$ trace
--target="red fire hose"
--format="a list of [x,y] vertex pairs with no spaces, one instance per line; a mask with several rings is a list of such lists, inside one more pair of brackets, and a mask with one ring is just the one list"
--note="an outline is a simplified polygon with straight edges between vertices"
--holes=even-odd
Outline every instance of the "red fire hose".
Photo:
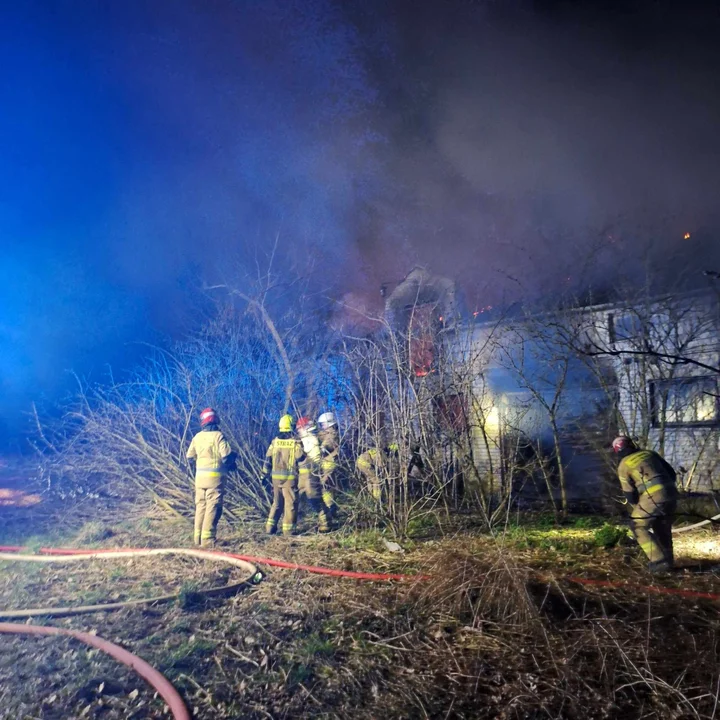
[[[205,551],[209,554],[228,557],[251,563],[301,571],[335,577],[344,577],[352,579],[375,582],[380,581],[426,581],[431,579],[430,575],[418,574],[413,575],[385,573],[371,573],[341,570],[319,566],[311,566],[273,559],[219,551]],[[681,597],[720,601],[720,594],[716,593],[651,585],[630,584],[623,582],[566,576],[559,578],[543,575],[538,578],[549,582],[561,579],[576,584],[614,589],[625,589],[654,594],[673,595]],[[92,554],[96,555],[128,553],[137,552],[137,549],[99,549],[87,550],[67,548],[40,548],[39,553],[47,555],[59,555]],[[0,546],[0,552],[20,552],[23,548],[18,546]]]
[[[101,638],[81,632],[62,629],[50,626],[38,626],[8,623],[0,623],[0,632],[42,635],[67,635],[98,648],[132,668],[148,682],[155,687],[171,709],[175,720],[191,720],[187,710],[180,696],[164,676],[147,663],[120,647]],[[299,570],[337,577],[343,577],[367,581],[389,581],[424,580],[430,577],[423,575],[407,575],[384,573],[368,573],[338,570],[329,568],[309,566],[261,557],[257,562],[276,567]],[[41,548],[40,554],[54,556],[93,555],[108,555],[119,556],[141,552],[137,549],[71,549]],[[249,556],[216,551],[189,551],[185,549],[162,549],[154,552],[176,552],[183,554],[213,555],[247,563],[254,563]],[[17,553],[24,549],[20,546],[0,546],[0,552],[9,553]],[[97,610],[104,609],[100,606],[95,606]]]
[[68,636],[100,650],[132,669],[153,687],[164,700],[170,709],[175,720],[190,720],[190,715],[181,697],[169,681],[158,671],[146,662],[123,648],[102,638],[88,633],[49,626],[40,626],[10,623],[0,623],[0,633],[32,635],[59,636]]
[[[160,673],[145,662],[122,648],[98,637],[80,632],[49,627],[0,623],[0,632],[48,635],[68,635],[100,649],[132,668],[158,690],[169,706],[176,720],[189,720],[189,715],[181,698],[172,686]],[[285,561],[218,551],[206,551],[202,554],[231,558],[236,560],[336,577],[342,577],[366,581],[425,581],[431,578],[427,575],[412,575],[385,573],[370,573],[340,570],[324,567],[303,565]],[[649,585],[630,584],[619,581],[601,580],[566,576],[560,579],[577,584],[615,589],[623,588],[640,592],[678,596],[688,598],[720,601],[720,594],[700,591]],[[140,551],[136,549],[95,549],[91,550],[73,549],[42,548],[39,552],[45,555],[65,556],[76,555],[122,555]],[[0,552],[16,553],[24,549],[18,546],[0,546]],[[557,581],[554,577],[539,575],[539,579],[546,581]],[[171,552],[173,549],[163,549],[162,552]],[[180,548],[179,552],[188,552]]]
[[[720,594],[709,592],[667,587],[655,585],[644,585],[614,581],[584,578],[566,576],[559,578],[572,583],[588,586],[601,587],[613,589],[624,589],[653,594],[671,595],[688,598],[699,599],[706,599],[716,601],[720,601]],[[541,576],[541,580],[552,581],[556,579],[548,576]]]
[[[431,576],[384,573],[371,573],[340,570],[318,566],[310,566],[268,558],[262,558],[221,551],[203,551],[209,554],[228,557],[256,564],[260,564],[287,569],[297,570],[336,577],[342,577],[359,580],[376,582],[381,581],[405,581],[428,580]],[[115,549],[101,549],[41,548],[38,552],[45,555],[59,555],[90,554],[99,555],[111,553],[136,553],[138,549],[127,548]],[[19,546],[0,546],[0,552],[19,553],[23,548]]]

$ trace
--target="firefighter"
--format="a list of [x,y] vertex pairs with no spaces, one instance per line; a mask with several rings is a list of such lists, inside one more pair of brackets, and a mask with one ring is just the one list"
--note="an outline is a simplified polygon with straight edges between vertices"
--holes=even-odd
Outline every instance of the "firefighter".
[[280,517],[283,516],[282,529],[283,535],[291,535],[295,532],[297,517],[298,465],[306,459],[302,443],[293,436],[293,417],[286,414],[280,418],[278,426],[279,433],[272,441],[267,450],[263,470],[263,478],[271,475],[273,491],[273,501],[266,524],[266,533],[275,535]]
[[361,454],[356,461],[356,469],[363,478],[370,493],[374,500],[379,503],[382,501],[383,492],[382,492],[384,476],[392,476],[397,475],[399,447],[395,442],[381,448],[374,447]]
[[318,436],[321,454],[321,466],[320,481],[322,489],[322,500],[331,519],[337,514],[337,505],[335,501],[333,492],[336,482],[336,474],[338,463],[339,447],[340,449],[337,422],[333,413],[327,411],[319,416],[318,421],[320,428]]
[[215,545],[217,528],[222,512],[224,481],[227,471],[233,469],[235,456],[223,434],[219,429],[219,421],[217,413],[211,408],[205,408],[200,415],[201,431],[194,436],[187,452],[187,458],[195,461],[195,508],[194,543],[203,547],[211,547]]
[[316,427],[310,418],[302,417],[297,420],[296,428],[305,452],[305,458],[299,465],[299,491],[301,496],[305,495],[312,511],[317,514],[319,531],[325,533],[331,531],[328,514],[322,499],[322,487],[319,474],[321,465],[321,453],[319,440],[316,434]]
[[648,557],[648,569],[652,572],[666,572],[673,567],[672,524],[677,501],[676,473],[667,461],[654,451],[639,449],[630,437],[622,436],[616,438],[612,444],[613,450],[619,456],[618,476],[626,500],[629,505],[632,529],[641,548]]

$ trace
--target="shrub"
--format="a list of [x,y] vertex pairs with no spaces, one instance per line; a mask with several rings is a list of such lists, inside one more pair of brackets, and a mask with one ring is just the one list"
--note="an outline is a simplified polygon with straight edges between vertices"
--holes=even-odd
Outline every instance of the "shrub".
[[595,544],[599,547],[608,548],[613,547],[623,542],[626,537],[627,533],[626,529],[607,523],[605,523],[594,532],[594,538]]

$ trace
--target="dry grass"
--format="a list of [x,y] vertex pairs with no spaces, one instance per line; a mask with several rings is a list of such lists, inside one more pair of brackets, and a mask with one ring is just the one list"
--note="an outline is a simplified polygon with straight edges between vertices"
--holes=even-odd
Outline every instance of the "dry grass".
[[196,589],[222,586],[242,581],[245,573],[232,566],[200,560],[194,557],[152,557],[121,560],[95,560],[53,565],[0,561],[0,592],[4,609],[25,609],[39,606],[39,598],[43,599],[42,607],[66,607],[123,601],[181,593],[183,597],[190,598]]
[[[535,580],[535,570],[566,564],[575,573],[650,581],[627,549],[590,549],[583,535],[569,533],[576,545],[541,545],[460,534],[428,543],[407,543],[405,555],[386,552],[377,534],[298,538],[292,542],[248,533],[227,538],[230,545],[248,553],[352,569],[429,572],[438,576],[438,582],[372,585],[270,569],[264,583],[235,597],[198,606],[183,604],[52,621],[64,626],[94,630],[152,662],[178,686],[198,718],[565,718],[711,718],[720,716],[717,705],[720,629],[716,604],[665,597],[646,597],[631,590],[594,590]],[[149,694],[136,680],[87,650],[59,641],[25,641],[0,637],[2,717],[161,717]],[[95,593],[132,592],[145,581],[176,588],[184,581],[213,581],[217,566],[175,559],[161,562],[106,563],[80,570],[75,586],[55,568],[13,570],[14,578],[0,586],[0,605],[6,607],[25,591],[43,605],[51,595],[69,601],[87,581]],[[185,530],[149,523],[115,530],[107,545],[175,545]],[[689,575],[667,580],[668,584],[718,590],[716,578]],[[110,577],[120,569],[123,579]]]

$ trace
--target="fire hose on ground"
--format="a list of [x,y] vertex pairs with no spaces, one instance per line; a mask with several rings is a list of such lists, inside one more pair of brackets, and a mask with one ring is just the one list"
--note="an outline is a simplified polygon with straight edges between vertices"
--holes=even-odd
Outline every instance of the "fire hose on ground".
[[83,632],[49,626],[40,626],[0,622],[0,633],[12,634],[48,636],[68,636],[96,648],[129,667],[153,687],[163,699],[169,708],[175,720],[190,720],[190,715],[182,698],[172,684],[157,670],[140,658],[121,647],[98,636]]
[[[92,550],[68,551],[60,553],[50,553],[44,548],[39,555],[15,555],[21,548],[11,547],[0,547],[0,560],[19,561],[38,563],[71,563],[94,559],[112,559],[167,555],[183,555],[211,561],[223,561],[244,571],[246,576],[238,582],[197,591],[198,596],[211,597],[232,594],[248,583],[261,578],[256,566],[247,561],[228,554],[185,548],[114,550],[102,551]],[[164,603],[177,599],[179,593],[111,603],[70,607],[37,608],[13,611],[0,611],[0,617],[4,619],[26,617],[51,616],[56,617],[69,616],[102,611],[111,611],[129,607]]]
[[[223,561],[246,571],[242,581],[200,591],[196,595],[207,597],[230,594],[240,589],[244,584],[261,581],[262,575],[254,563],[258,562],[269,566],[306,571],[324,575],[368,581],[400,581],[410,579],[426,579],[427,576],[413,576],[384,573],[367,573],[308,566],[267,558],[256,558],[224,552],[179,548],[145,549],[97,549],[93,550],[42,548],[39,555],[18,554],[23,548],[19,546],[0,546],[0,560],[46,563],[78,562],[91,559],[114,559],[163,555],[181,555],[216,561]],[[170,682],[158,671],[143,660],[117,645],[91,634],[48,626],[39,626],[0,622],[0,633],[31,635],[59,635],[68,636],[97,648],[131,668],[154,688],[165,701],[176,720],[190,720],[190,716],[182,699]],[[73,616],[86,613],[116,610],[171,601],[178,598],[179,593],[127,601],[71,607],[39,608],[0,612],[1,618]]]
[[[305,565],[279,560],[225,552],[182,548],[140,549],[95,549],[91,550],[73,549],[41,548],[38,555],[19,554],[23,548],[19,546],[0,546],[0,560],[39,562],[77,562],[90,559],[112,559],[158,555],[182,555],[217,561],[223,561],[246,571],[246,576],[239,582],[198,592],[205,597],[229,594],[250,582],[256,582],[263,578],[255,564],[301,571],[328,576],[373,582],[388,581],[428,581],[432,576],[419,574],[368,573]],[[11,633],[45,635],[66,635],[96,647],[129,666],[155,688],[168,705],[176,720],[189,720],[190,716],[179,694],[164,676],[144,661],[118,646],[94,635],[52,627],[0,623],[0,633]],[[565,576],[561,578],[538,574],[541,581],[555,582],[560,579],[576,584],[613,589],[625,588],[633,591],[716,601],[720,601],[720,593],[715,593],[650,585],[630,584],[622,582]],[[41,608],[0,612],[0,618],[43,616],[64,616],[166,602],[177,598],[178,594],[128,601],[70,608]]]
[[[123,558],[135,556],[173,554],[193,556],[205,559],[225,561],[248,570],[248,577],[238,583],[200,591],[196,594],[209,596],[229,593],[254,579],[258,580],[262,578],[255,565],[263,565],[327,576],[373,582],[394,581],[404,582],[429,581],[433,576],[421,574],[372,573],[342,570],[320,566],[312,566],[275,559],[213,550],[196,550],[185,548],[139,549],[130,548],[108,549],[41,548],[36,555],[20,554],[23,548],[19,546],[0,546],[0,560],[43,562],[65,562],[73,560]],[[537,579],[554,581],[561,580],[581,585],[619,589],[630,589],[641,592],[701,599],[720,600],[720,593],[714,593],[653,585],[629,584],[624,582],[567,576],[556,577],[538,573]],[[178,595],[167,595],[162,597],[71,608],[55,608],[56,613],[49,608],[18,611],[0,611],[0,618],[17,617],[27,617],[34,613],[40,615],[75,614],[120,609],[131,605],[160,603],[175,599]]]
[[697,529],[704,526],[714,522],[720,522],[720,513],[714,516],[688,526],[677,527],[673,528],[672,533],[675,534],[682,533]]

